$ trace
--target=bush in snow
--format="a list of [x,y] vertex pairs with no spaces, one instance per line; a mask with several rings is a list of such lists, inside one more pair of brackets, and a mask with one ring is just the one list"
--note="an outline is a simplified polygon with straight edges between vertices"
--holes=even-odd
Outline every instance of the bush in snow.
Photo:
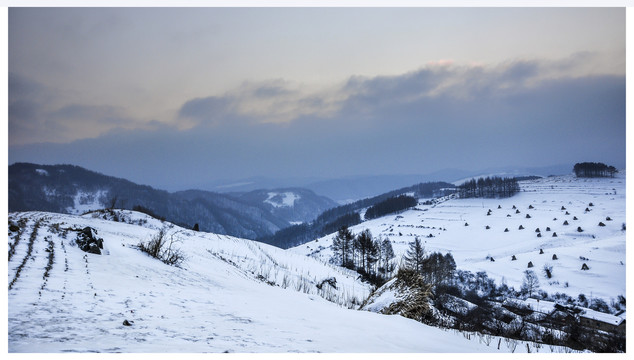
[[185,260],[184,253],[178,249],[173,248],[173,246],[176,241],[173,234],[168,238],[167,236],[168,228],[163,226],[156,235],[146,242],[141,242],[137,245],[138,249],[146,253],[150,256],[159,260],[160,260],[166,264],[171,265],[178,266]]

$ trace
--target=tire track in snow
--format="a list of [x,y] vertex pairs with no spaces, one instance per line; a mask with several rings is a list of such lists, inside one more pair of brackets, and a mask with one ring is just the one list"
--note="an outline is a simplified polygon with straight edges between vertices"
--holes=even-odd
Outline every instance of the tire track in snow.
[[22,236],[27,225],[27,220],[24,218],[20,218],[17,222],[18,229],[15,236],[14,235],[14,240],[9,246],[8,258],[8,262],[10,262],[15,253],[15,250],[17,246],[20,242]]
[[19,278],[20,274],[24,268],[30,257],[31,259],[34,244],[37,237],[39,228],[43,219],[39,218],[35,223],[32,230],[27,247],[27,252],[19,266],[16,269],[13,280],[9,283],[8,290],[11,290]]

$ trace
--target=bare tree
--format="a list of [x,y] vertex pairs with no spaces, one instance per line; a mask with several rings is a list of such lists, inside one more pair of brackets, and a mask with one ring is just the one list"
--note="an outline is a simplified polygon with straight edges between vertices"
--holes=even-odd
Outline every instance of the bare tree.
[[529,297],[532,296],[533,292],[536,292],[539,288],[539,281],[537,276],[534,271],[530,270],[525,270],[524,273],[525,274],[523,282],[521,288],[522,292],[527,293]]

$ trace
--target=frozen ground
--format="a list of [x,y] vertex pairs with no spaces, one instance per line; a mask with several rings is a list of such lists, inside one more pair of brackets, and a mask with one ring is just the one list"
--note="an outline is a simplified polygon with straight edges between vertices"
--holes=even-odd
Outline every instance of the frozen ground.
[[[18,223],[22,218],[25,224],[20,232],[9,232],[8,293],[8,352],[55,352],[59,353],[96,352],[185,352],[190,353],[213,352],[488,352],[565,351],[559,348],[539,347],[531,344],[441,330],[398,316],[389,316],[351,309],[369,294],[369,286],[357,281],[354,274],[306,256],[247,240],[196,232],[176,227],[169,228],[167,235],[187,257],[181,268],[169,266],[140,252],[133,246],[154,236],[165,224],[141,214],[127,211],[118,213],[119,222],[92,217],[33,212],[8,214],[10,222]],[[103,255],[85,253],[74,244],[77,233],[63,229],[79,229],[88,226],[97,229],[97,236],[104,239]],[[325,283],[319,291],[316,285],[326,278],[336,278],[336,290]]]
[[[533,269],[539,276],[540,288],[551,294],[558,292],[576,297],[582,293],[589,297],[601,297],[608,302],[619,295],[626,295],[626,235],[621,226],[626,222],[625,174],[621,173],[616,178],[578,179],[573,176],[560,176],[520,182],[521,193],[506,199],[458,199],[448,198],[435,205],[420,205],[414,210],[369,221],[351,228],[355,235],[368,227],[375,237],[388,237],[392,242],[397,258],[406,252],[409,243],[417,236],[423,239],[426,251],[450,252],[454,256],[458,269],[485,272],[499,284],[504,283],[519,289],[529,262],[534,265]],[[292,251],[327,260],[332,256],[331,246],[334,233],[314,241],[297,247]],[[552,266],[553,278],[547,279],[543,273],[544,265]],[[590,270],[580,270],[585,262]],[[517,260],[511,260],[514,254]]]

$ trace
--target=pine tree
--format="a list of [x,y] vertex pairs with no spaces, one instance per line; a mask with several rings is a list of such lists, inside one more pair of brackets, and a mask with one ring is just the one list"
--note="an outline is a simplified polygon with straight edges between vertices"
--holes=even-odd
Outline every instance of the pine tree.
[[341,266],[350,268],[354,266],[351,257],[353,249],[353,241],[354,237],[347,227],[343,225],[340,229],[337,234],[333,240],[333,246],[332,246],[335,258],[337,263]]
[[423,269],[423,265],[425,258],[425,250],[417,236],[414,241],[409,243],[409,248],[403,258],[406,268],[414,269],[417,273],[422,274]]
[[385,271],[386,276],[389,276],[393,269],[393,266],[389,263],[395,256],[391,242],[387,237],[381,243],[381,257],[382,265]]
[[376,254],[376,250],[373,245],[372,236],[368,228],[356,236],[355,242],[359,255],[361,262],[361,267],[365,272],[369,272],[368,270],[370,265],[368,260],[372,259]]

